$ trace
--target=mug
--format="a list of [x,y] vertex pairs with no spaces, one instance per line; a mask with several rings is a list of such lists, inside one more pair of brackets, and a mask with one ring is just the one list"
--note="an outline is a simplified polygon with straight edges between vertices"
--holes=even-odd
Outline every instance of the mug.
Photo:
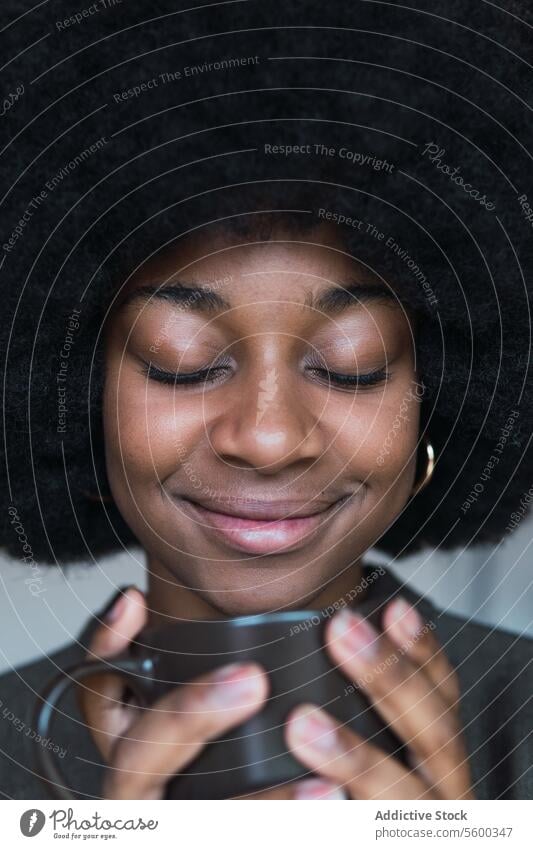
[[[323,628],[328,617],[318,610],[299,610],[209,621],[181,621],[161,627],[148,627],[139,634],[124,654],[104,660],[82,662],[69,668],[51,681],[41,695],[42,702],[36,709],[35,726],[43,738],[50,736],[52,717],[58,701],[71,684],[99,672],[120,673],[143,706],[148,706],[171,689],[197,676],[233,662],[255,661],[265,669],[270,679],[270,690],[264,706],[258,713],[206,746],[191,765],[168,781],[165,799],[222,799],[242,795],[309,776],[309,770],[288,751],[283,736],[284,723],[289,712],[299,704],[311,702],[323,708],[338,720],[405,764],[406,747],[374,710],[365,695],[334,666],[323,645]],[[57,798],[76,798],[64,789],[66,783],[50,750],[37,746],[38,768]],[[381,626],[381,611],[387,600],[358,602],[356,609],[379,630]]]

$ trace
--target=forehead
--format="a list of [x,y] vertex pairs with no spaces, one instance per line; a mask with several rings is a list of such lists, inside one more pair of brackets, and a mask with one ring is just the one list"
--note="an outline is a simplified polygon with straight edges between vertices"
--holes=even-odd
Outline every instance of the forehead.
[[281,226],[272,231],[267,239],[243,237],[231,232],[204,232],[183,239],[151,259],[135,272],[122,288],[118,300],[119,305],[155,306],[161,308],[179,307],[180,311],[195,314],[204,313],[212,316],[249,305],[303,306],[319,312],[335,313],[364,302],[384,303],[390,306],[398,303],[392,289],[367,266],[350,255],[335,229],[328,225],[322,225],[296,237]]

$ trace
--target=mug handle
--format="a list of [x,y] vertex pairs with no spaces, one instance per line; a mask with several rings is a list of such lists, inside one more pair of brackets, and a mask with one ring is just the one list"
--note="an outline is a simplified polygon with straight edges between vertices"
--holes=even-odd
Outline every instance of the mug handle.
[[[77,663],[65,669],[52,679],[40,693],[41,704],[37,705],[34,715],[34,727],[43,739],[50,736],[55,709],[59,702],[71,685],[97,673],[122,674],[140,702],[141,706],[146,706],[148,702],[146,690],[136,680],[139,675],[149,675],[153,670],[153,660],[149,657],[136,658],[129,655],[122,655],[108,660],[88,661]],[[75,796],[67,790],[67,782],[52,752],[43,746],[37,746],[36,760],[42,779],[47,785],[54,799],[76,800],[85,796]]]

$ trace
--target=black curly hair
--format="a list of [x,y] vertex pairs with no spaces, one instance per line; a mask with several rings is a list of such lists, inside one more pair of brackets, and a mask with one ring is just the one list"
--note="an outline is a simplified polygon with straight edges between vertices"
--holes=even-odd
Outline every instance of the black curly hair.
[[424,388],[422,431],[430,437],[438,460],[431,485],[411,501],[378,544],[396,555],[426,543],[443,548],[501,538],[531,483],[530,279],[533,268],[533,204],[530,43],[533,19],[527,3],[410,0],[409,9],[399,3],[296,0],[283,5],[244,0],[219,3],[99,2],[73,12],[71,3],[3,3],[2,55],[9,60],[3,71],[2,180],[1,348],[4,352],[3,389],[1,544],[15,557],[57,564],[91,559],[136,541],[113,504],[88,498],[87,493],[107,492],[101,413],[105,369],[101,329],[114,295],[132,270],[184,234],[214,223],[253,238],[267,238],[272,221],[282,220],[295,237],[305,240],[322,219],[336,223],[348,251],[385,279],[417,316],[417,369]]

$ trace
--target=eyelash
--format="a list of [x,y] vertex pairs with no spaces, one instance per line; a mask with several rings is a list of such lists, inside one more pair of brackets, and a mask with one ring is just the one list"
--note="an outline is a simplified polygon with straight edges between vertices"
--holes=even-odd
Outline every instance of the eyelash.
[[186,373],[174,373],[163,370],[151,363],[143,363],[143,373],[150,379],[168,385],[197,385],[203,383],[214,383],[216,379],[215,375],[219,375],[223,372],[227,371],[231,362],[228,358],[209,368]]
[[384,369],[377,369],[373,371],[361,374],[354,375],[342,374],[333,372],[325,368],[315,368],[310,369],[312,372],[324,375],[328,383],[333,384],[339,388],[361,389],[370,388],[379,384],[387,382],[391,374]]
[[[188,386],[206,383],[215,383],[228,368],[230,364],[229,359],[212,367],[182,374],[165,371],[151,363],[143,363],[143,373],[151,380],[168,385]],[[360,389],[369,388],[388,381],[391,374],[384,369],[377,369],[363,374],[353,375],[337,373],[322,367],[311,367],[307,370],[324,377],[327,382],[339,388]]]

